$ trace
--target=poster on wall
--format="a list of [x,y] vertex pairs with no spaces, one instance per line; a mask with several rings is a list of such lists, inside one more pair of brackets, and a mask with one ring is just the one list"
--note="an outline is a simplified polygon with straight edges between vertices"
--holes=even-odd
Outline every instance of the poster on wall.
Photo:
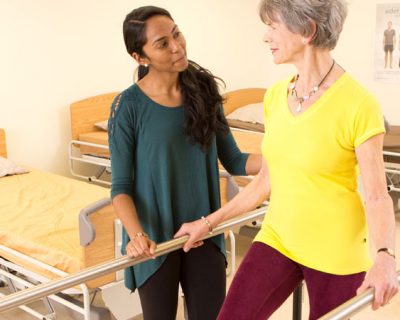
[[376,15],[376,28],[375,51],[374,63],[375,67],[375,80],[385,82],[396,83],[400,83],[400,3],[384,3],[380,4],[377,4]]

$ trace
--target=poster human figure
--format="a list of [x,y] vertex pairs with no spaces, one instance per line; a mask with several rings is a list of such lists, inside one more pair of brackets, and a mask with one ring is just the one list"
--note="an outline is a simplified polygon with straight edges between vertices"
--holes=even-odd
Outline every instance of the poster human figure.
[[376,39],[374,63],[375,67],[375,80],[393,83],[400,83],[400,3],[384,3],[380,4],[377,4],[376,11]]
[[383,37],[383,47],[385,54],[385,61],[384,68],[393,68],[393,51],[396,45],[396,32],[392,27],[392,21],[388,21],[387,24],[387,28],[384,32]]

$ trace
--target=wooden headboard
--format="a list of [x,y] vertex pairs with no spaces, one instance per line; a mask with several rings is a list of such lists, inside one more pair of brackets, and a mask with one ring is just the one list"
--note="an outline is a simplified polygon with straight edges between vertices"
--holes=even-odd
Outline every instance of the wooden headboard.
[[226,100],[224,104],[224,108],[225,116],[232,112],[236,109],[245,105],[260,102],[262,102],[265,94],[266,90],[265,88],[246,88],[228,92],[225,95]]
[[[79,140],[80,134],[96,131],[102,131],[94,126],[94,123],[108,119],[111,105],[118,92],[114,92],[95,96],[71,104],[70,108],[71,120],[71,132],[73,140]],[[223,96],[227,99],[224,104],[224,108],[225,116],[239,107],[249,104],[258,102],[262,102],[266,89],[260,88],[247,88],[228,92]]]
[[70,108],[71,120],[71,132],[73,140],[79,140],[79,134],[86,133],[96,131],[102,131],[94,126],[94,124],[100,121],[107,120],[109,116],[110,112],[110,108],[112,103],[118,92],[113,92],[115,93],[110,93],[99,95],[82,100],[71,104]]
[[0,156],[7,158],[6,142],[6,138],[4,129],[0,128]]

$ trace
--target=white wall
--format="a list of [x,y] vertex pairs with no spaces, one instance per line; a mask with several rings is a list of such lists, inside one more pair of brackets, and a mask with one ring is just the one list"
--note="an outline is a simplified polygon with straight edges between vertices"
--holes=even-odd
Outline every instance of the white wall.
[[[116,1],[102,0],[61,0],[57,1],[43,0],[2,0],[0,4],[0,32],[2,43],[0,54],[0,127],[4,127],[7,133],[9,157],[15,161],[57,173],[68,174],[67,146],[70,139],[69,103],[94,95],[123,89],[131,84],[135,65],[125,50],[121,30],[124,16],[135,7],[148,4],[158,5],[170,10],[177,23],[187,38],[189,58],[196,61],[224,79],[229,90],[247,87],[266,87],[294,70],[291,66],[273,66],[268,48],[262,41],[264,27],[258,17],[257,10],[258,0],[215,0],[190,1],[172,0],[136,1],[120,0]],[[347,70],[377,95],[381,102],[385,113],[392,123],[400,124],[400,108],[396,107],[395,91],[400,86],[378,83],[373,80],[373,66],[375,23],[375,5],[381,0],[350,0],[349,15],[340,43],[334,53],[336,60]],[[391,0],[394,4],[400,0]]]
[[[400,83],[395,84],[391,84],[380,82],[374,80],[374,68],[375,42],[382,43],[381,34],[376,40],[376,5],[380,3],[394,3],[399,4],[400,0],[348,0],[349,4],[349,15],[338,47],[335,51],[335,56],[351,74],[373,92],[381,103],[385,115],[391,124],[400,125],[400,106],[397,97],[399,93]],[[399,51],[396,46],[394,53],[395,59],[393,63],[398,67]],[[396,30],[396,36],[398,40],[400,30]],[[398,23],[400,23],[400,16]]]

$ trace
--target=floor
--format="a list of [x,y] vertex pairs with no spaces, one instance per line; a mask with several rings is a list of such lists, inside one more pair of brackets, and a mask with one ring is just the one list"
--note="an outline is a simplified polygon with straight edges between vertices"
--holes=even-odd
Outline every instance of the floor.
[[[369,307],[351,318],[355,320],[400,320],[400,294],[398,294],[389,305],[377,311],[373,312]],[[241,233],[236,235],[236,264],[239,265],[241,260],[251,244],[251,238],[245,234],[250,229],[243,229]],[[271,320],[287,320],[292,318],[292,297],[289,297],[287,301],[272,315]],[[32,316],[27,314],[21,310],[17,309],[0,314],[0,320],[25,320],[36,319]],[[400,258],[400,213],[396,213],[396,218],[397,234],[396,255]],[[308,302],[306,290],[303,290],[302,319],[308,319]],[[63,320],[72,320],[76,319],[64,312],[59,312],[57,318]],[[183,320],[183,306],[180,302],[178,310],[177,320]],[[41,302],[36,302],[31,305],[40,310],[45,310]],[[103,305],[100,294],[95,299],[95,304],[101,306]],[[397,270],[400,270],[400,259],[398,257],[397,261]],[[232,279],[232,275],[228,277],[228,286]],[[0,288],[0,292],[6,293],[5,288]],[[139,316],[134,319],[139,320],[143,318]]]

